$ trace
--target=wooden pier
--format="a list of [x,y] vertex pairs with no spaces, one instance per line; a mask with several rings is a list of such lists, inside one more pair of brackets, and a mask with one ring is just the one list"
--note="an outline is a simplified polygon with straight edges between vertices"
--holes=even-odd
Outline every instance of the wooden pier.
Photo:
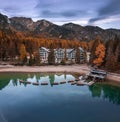
[[92,69],[94,70],[91,70],[89,74],[85,75],[87,76],[86,79],[89,79],[95,82],[98,81],[104,81],[107,75],[107,72],[103,70],[96,69]]

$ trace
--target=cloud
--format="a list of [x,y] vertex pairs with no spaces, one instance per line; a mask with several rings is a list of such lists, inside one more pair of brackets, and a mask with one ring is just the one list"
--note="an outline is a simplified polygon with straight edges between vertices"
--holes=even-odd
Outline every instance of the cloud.
[[21,9],[15,6],[7,6],[3,8],[3,10],[11,13],[13,12],[17,12],[21,11]]
[[13,0],[9,1],[11,0],[1,0],[0,8],[0,12],[7,14],[9,17],[18,16],[33,17],[35,15],[36,15],[33,9],[34,9],[34,7],[36,4],[37,3],[36,0],[24,1],[26,0],[18,0],[20,1]]
[[[95,0],[90,2],[87,0],[40,0],[35,7],[36,11],[37,12],[39,17],[41,18],[42,16],[42,18],[46,17],[47,19],[51,18],[58,19],[56,18],[66,19],[66,20],[71,18],[73,19],[80,18],[78,19],[89,16],[95,12],[92,13],[91,11],[94,11],[96,5],[97,7],[98,3],[100,6],[100,2],[97,2],[100,0]],[[87,6],[86,4],[87,2]]]
[[98,15],[97,16],[92,18],[89,20],[89,24],[93,24],[98,21],[104,20],[105,19],[110,18],[114,16],[119,16],[120,14],[120,0],[110,0],[108,4],[105,5],[107,6],[101,7],[98,11]]
[[41,13],[41,16],[49,18],[57,17],[58,18],[64,17],[67,18],[78,17],[81,13],[81,15],[85,14],[85,11],[75,10],[70,10],[58,11],[54,12],[56,11],[47,10],[43,10]]
[[[109,26],[111,22],[115,26],[117,22],[118,23],[120,17],[120,9],[119,4],[120,6],[120,0],[17,0],[19,1],[13,0],[0,0],[1,4],[0,5],[0,12],[10,17],[17,16],[31,17],[32,19],[36,21],[40,19],[46,19],[53,22],[57,22],[61,23],[66,22],[74,22],[85,25],[86,24],[91,24],[100,26],[104,24],[105,25]],[[117,28],[119,24],[116,25]]]

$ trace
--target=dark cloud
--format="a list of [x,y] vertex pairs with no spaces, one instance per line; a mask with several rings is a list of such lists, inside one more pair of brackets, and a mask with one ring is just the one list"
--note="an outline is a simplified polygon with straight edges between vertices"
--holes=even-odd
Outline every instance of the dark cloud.
[[71,10],[68,11],[68,10],[57,12],[54,11],[53,13],[51,10],[43,10],[41,13],[42,16],[45,17],[53,18],[54,17],[59,17],[57,18],[62,17],[71,18],[72,17],[76,17],[80,15],[84,15],[85,13],[85,11]]
[[88,14],[87,11],[89,9],[84,9],[86,8],[80,5],[84,3],[84,1],[88,1],[86,0],[74,0],[76,1],[70,0],[51,0],[53,1],[49,0],[43,0],[45,1],[41,0],[43,1],[38,1],[37,6],[36,4],[35,8],[39,15],[39,17],[53,18],[57,19],[55,18],[72,18],[74,19],[78,17],[83,17],[87,15]]
[[99,15],[105,15],[103,16],[107,15],[105,16],[111,15],[115,15],[120,14],[120,0],[111,0],[109,4],[101,9],[99,12]]
[[78,17],[80,15],[84,16],[82,15],[86,14],[86,11],[78,10],[70,10],[68,11],[61,12],[61,15],[65,17]]
[[93,23],[99,20],[101,20],[111,17],[111,16],[120,15],[120,0],[111,0],[107,5],[103,7],[98,10],[98,16],[94,18],[91,18],[89,21],[89,23]]
[[53,12],[49,10],[44,10],[41,12],[41,16],[46,17],[52,18],[53,17],[58,16],[58,13],[57,12]]

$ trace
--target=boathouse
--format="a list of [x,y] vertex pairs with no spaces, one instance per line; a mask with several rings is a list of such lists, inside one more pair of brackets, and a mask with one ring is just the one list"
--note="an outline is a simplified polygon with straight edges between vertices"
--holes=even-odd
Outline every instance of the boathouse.
[[92,71],[91,69],[88,75],[87,73],[87,79],[88,79],[96,81],[104,81],[107,75],[107,72],[103,70],[96,69],[92,69]]

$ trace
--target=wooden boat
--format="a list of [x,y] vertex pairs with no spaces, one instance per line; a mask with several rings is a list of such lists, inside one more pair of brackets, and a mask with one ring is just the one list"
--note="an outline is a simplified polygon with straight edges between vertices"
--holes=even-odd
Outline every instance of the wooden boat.
[[76,84],[77,86],[81,86],[85,85],[85,83],[83,79],[82,81],[78,81]]
[[39,83],[37,82],[33,82],[32,85],[39,85]]
[[31,83],[30,81],[19,80],[20,83],[28,84],[32,84]]
[[70,84],[73,85],[74,85],[78,82],[75,81]]
[[19,81],[20,83],[24,83],[26,81],[20,80]]
[[76,82],[74,80],[70,80],[70,81],[67,82],[69,83]]
[[65,84],[67,82],[65,81],[61,81],[60,84]]
[[48,85],[48,82],[41,82],[41,85]]
[[54,82],[52,83],[50,84],[52,85],[59,85],[59,82]]
[[31,82],[29,81],[24,82],[27,84],[31,84]]
[[75,81],[79,81],[81,79],[75,79]]

